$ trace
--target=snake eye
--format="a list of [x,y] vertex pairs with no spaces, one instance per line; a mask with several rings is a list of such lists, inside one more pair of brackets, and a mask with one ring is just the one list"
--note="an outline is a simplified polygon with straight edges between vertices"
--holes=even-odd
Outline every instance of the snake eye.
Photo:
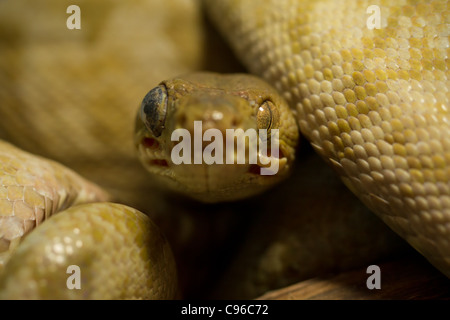
[[142,102],[140,110],[140,115],[141,119],[145,125],[151,132],[155,137],[159,137],[161,134],[164,127],[167,109],[167,91],[164,85],[159,85],[147,93]]
[[265,101],[258,109],[256,117],[258,130],[259,129],[265,129],[269,131],[272,126],[273,118],[273,111],[272,111],[274,108],[273,103],[269,101]]

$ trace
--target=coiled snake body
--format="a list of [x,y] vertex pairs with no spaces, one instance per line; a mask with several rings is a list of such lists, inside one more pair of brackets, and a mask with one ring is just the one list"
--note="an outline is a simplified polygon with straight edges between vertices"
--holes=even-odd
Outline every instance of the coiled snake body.
[[[346,185],[370,208],[392,228],[445,274],[450,277],[450,172],[449,73],[448,69],[449,25],[448,17],[449,3],[445,1],[422,2],[404,1],[287,1],[242,1],[222,2],[210,1],[208,8],[221,29],[249,69],[271,83],[282,93],[296,113],[301,132],[310,140],[314,148],[339,174]],[[369,16],[366,11],[369,6],[378,4],[381,11],[381,28],[370,30],[366,23]]]
[[[384,221],[446,275],[450,277],[450,148],[448,49],[449,45],[449,4],[445,1],[309,1],[291,0],[255,1],[205,0],[208,13],[232,45],[237,55],[251,71],[271,83],[287,101],[296,117],[301,133],[310,141],[314,148],[335,170],[350,189]],[[20,167],[20,163],[36,162],[11,146],[1,143],[7,157],[19,155],[3,165],[0,231],[2,251],[17,248],[17,253],[6,266],[0,284],[5,297],[47,297],[45,290],[52,284],[40,268],[34,275],[24,263],[42,263],[43,252],[50,253],[58,263],[61,245],[42,242],[42,252],[31,245],[43,237],[59,238],[68,242],[77,240],[53,233],[66,224],[64,216],[86,221],[85,212],[95,211],[91,224],[100,223],[115,244],[107,248],[117,248],[122,238],[127,240],[130,250],[116,257],[132,256],[131,274],[138,268],[146,276],[147,292],[138,286],[136,292],[107,296],[100,280],[95,286],[100,292],[84,298],[120,297],[125,298],[170,298],[175,296],[174,268],[170,253],[154,226],[133,209],[110,204],[79,207],[82,213],[78,213],[75,207],[50,220],[47,228],[32,234],[17,247],[16,234],[20,237],[50,213],[42,213],[44,208],[55,208],[58,201],[63,209],[71,203],[108,200],[107,196],[96,187],[64,169],[42,174],[40,169],[30,175]],[[366,11],[371,4],[380,7],[380,28],[371,30],[366,23],[369,16]],[[26,292],[37,292],[36,296],[9,288],[17,287],[17,279],[27,279]],[[83,243],[91,243],[103,232],[94,229]],[[111,228],[100,220],[108,221],[124,213],[123,223],[112,222]],[[49,176],[54,186],[39,189],[41,181]],[[69,251],[77,246],[66,242],[64,250]],[[91,258],[82,255],[84,259],[78,261],[87,265]],[[66,201],[64,188],[72,190]],[[6,221],[16,226],[15,231],[6,226]],[[141,249],[150,242],[151,250]],[[123,285],[125,279],[118,279],[117,285]],[[50,267],[46,271],[53,272],[57,267]],[[145,235],[153,231],[154,238]],[[28,185],[18,186],[24,180]]]

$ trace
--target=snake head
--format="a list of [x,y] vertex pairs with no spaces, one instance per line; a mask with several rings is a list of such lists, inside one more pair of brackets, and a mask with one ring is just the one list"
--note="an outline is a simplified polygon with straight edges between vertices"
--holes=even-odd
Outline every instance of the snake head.
[[196,73],[164,81],[145,96],[137,114],[135,140],[139,158],[143,165],[163,186],[204,202],[232,201],[262,192],[280,181],[287,176],[292,166],[298,135],[297,125],[291,112],[286,103],[273,88],[258,78],[245,74],[221,75],[213,73]]

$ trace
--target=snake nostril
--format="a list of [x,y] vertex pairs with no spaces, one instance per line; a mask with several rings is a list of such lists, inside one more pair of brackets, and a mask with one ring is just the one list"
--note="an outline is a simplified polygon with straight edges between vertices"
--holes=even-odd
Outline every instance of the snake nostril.
[[155,149],[159,148],[159,144],[157,140],[153,138],[146,137],[142,139],[142,145],[147,148],[151,149]]

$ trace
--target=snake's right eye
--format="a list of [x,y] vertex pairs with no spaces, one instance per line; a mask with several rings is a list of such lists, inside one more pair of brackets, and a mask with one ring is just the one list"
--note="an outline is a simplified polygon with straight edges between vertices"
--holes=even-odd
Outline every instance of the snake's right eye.
[[160,136],[164,127],[167,109],[167,103],[168,97],[166,87],[163,85],[159,85],[147,93],[142,102],[140,110],[140,115],[141,119],[149,131],[156,137]]

